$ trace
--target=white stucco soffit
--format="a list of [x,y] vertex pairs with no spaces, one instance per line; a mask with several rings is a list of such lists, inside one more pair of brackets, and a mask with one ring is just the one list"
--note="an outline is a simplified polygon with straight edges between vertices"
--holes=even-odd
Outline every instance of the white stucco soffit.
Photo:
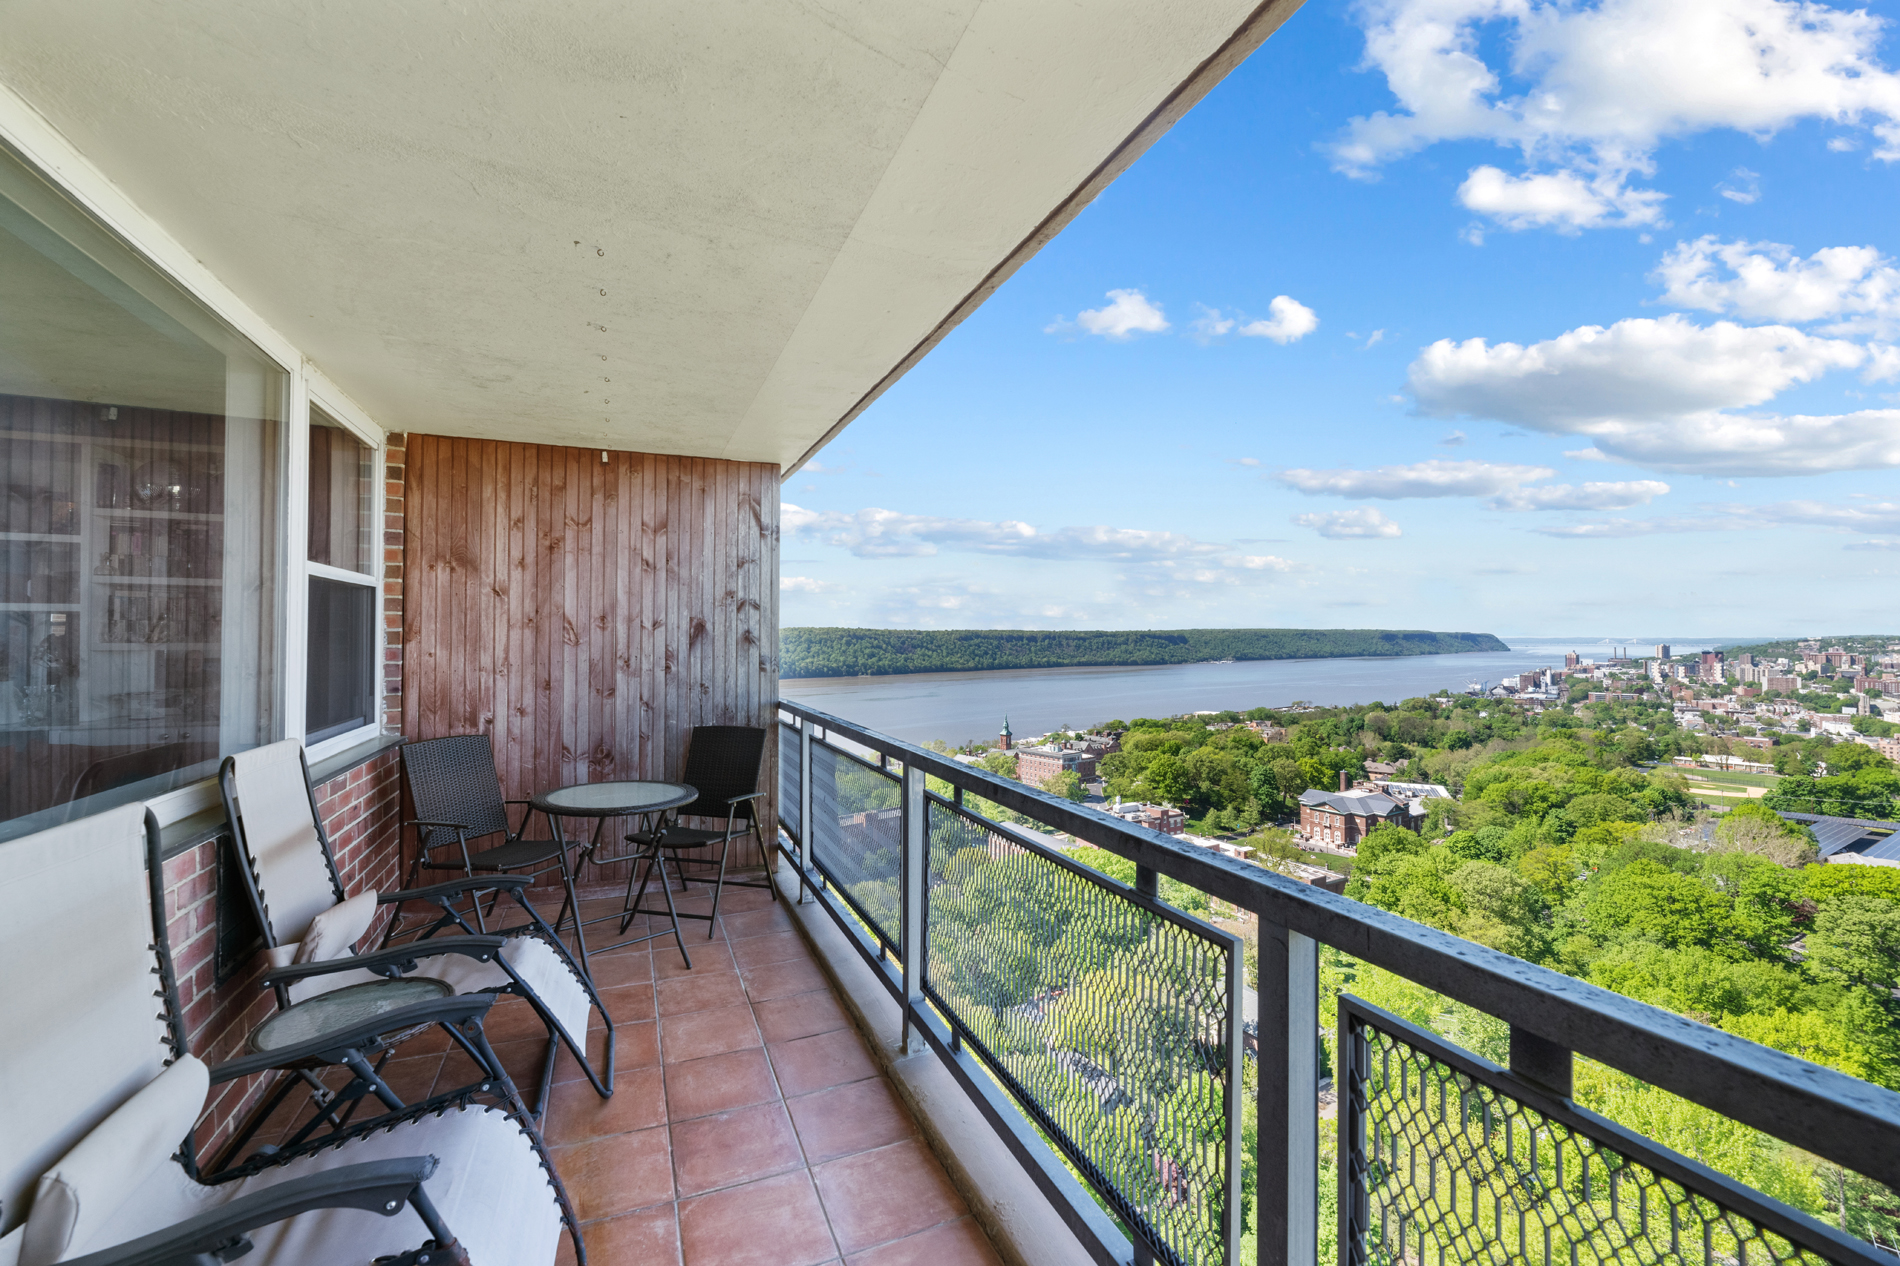
[[1297,0],[937,0],[933,4],[854,0],[816,5],[698,0],[621,5],[545,0],[529,5],[260,0],[256,3],[14,0],[0,47],[0,80],[155,224],[385,428],[796,464],[909,366],[1297,7]]

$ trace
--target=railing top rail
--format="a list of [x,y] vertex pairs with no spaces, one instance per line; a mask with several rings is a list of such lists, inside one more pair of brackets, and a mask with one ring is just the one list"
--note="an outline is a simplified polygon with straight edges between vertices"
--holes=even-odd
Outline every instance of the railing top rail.
[[1900,1094],[1399,916],[1078,805],[801,704],[780,700],[780,710],[880,752],[896,755],[932,776],[1258,914],[1266,937],[1276,924],[1389,970],[1544,1038],[1887,1184],[1900,1188]]

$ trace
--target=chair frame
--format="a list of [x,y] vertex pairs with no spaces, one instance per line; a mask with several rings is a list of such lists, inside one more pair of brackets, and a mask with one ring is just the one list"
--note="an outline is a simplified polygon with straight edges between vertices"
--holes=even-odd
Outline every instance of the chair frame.
[[[439,1214],[423,1186],[439,1166],[434,1156],[423,1155],[354,1164],[295,1177],[138,1239],[69,1260],[72,1266],[194,1266],[239,1258],[251,1249],[250,1232],[300,1214],[324,1208],[350,1208],[393,1216],[408,1206],[421,1218],[429,1238],[415,1248],[377,1261],[379,1266],[469,1265],[467,1255]],[[401,1009],[358,1031],[327,1035],[316,1044],[335,1043],[321,1052],[290,1051],[285,1054],[326,1054],[341,1062],[352,1054],[360,1061],[390,1022],[442,1025],[475,1056],[490,1074],[489,1080],[354,1125],[318,1140],[255,1158],[244,1167],[208,1177],[199,1173],[193,1136],[187,1134],[174,1158],[192,1182],[214,1186],[281,1166],[299,1157],[457,1107],[473,1106],[476,1094],[487,1094],[528,1139],[549,1182],[581,1266],[587,1259],[577,1216],[545,1144],[483,1032],[482,1020],[494,1001],[493,995],[463,995]],[[144,828],[153,954],[170,1063],[190,1054],[165,914],[162,835],[154,813],[146,810]],[[263,1072],[279,1065],[260,1055],[210,1069],[212,1085]]]
[[[752,777],[755,790],[722,798],[725,826],[723,835],[704,829],[678,827],[680,815],[716,819],[722,815],[694,810],[702,804],[704,797],[674,811],[670,820],[664,814],[651,829],[628,835],[626,841],[643,846],[638,853],[599,861],[632,860],[639,864],[629,877],[620,928],[623,935],[637,915],[661,913],[640,908],[654,868],[659,870],[662,892],[674,922],[681,918],[708,921],[708,940],[714,935],[724,886],[767,889],[776,903],[780,895],[768,872],[772,856],[763,839],[757,804],[767,793],[756,788],[763,768],[763,736],[758,764]],[[676,911],[664,869],[668,851],[673,852],[672,862],[684,893],[691,882],[713,885],[715,896],[708,916]],[[727,879],[726,872],[731,843],[748,835],[757,841],[769,875],[762,881]],[[681,849],[709,847],[716,843],[721,850],[717,859],[678,857]],[[717,875],[710,879],[687,873],[686,866],[716,867]],[[668,844],[666,836],[684,830],[699,838]],[[694,743],[701,729],[754,731],[756,727],[695,727]],[[690,750],[685,778],[693,774]],[[743,815],[744,829],[738,829]]]
[[[474,825],[448,820],[417,818],[406,820],[403,825],[417,830],[417,847],[406,886],[415,886],[422,870],[461,870],[465,878],[476,878],[477,872],[500,874],[521,873],[532,879],[557,869],[561,874],[569,903],[577,901],[574,880],[567,853],[568,842],[549,838],[550,850],[541,858],[510,865],[481,865],[480,854],[470,855],[469,841],[496,833],[497,827],[471,836]],[[533,818],[530,801],[497,797],[502,807],[502,847],[530,841],[525,834]],[[401,756],[403,784],[409,789],[411,803],[419,807],[410,752],[432,743],[461,739],[489,739],[485,733],[448,735],[404,743]],[[453,844],[460,853],[461,863],[432,860],[428,854]],[[486,932],[486,919],[492,916],[496,904],[493,900],[485,914],[477,901],[472,903],[477,927]],[[507,826],[508,806],[521,806],[525,810],[519,829]],[[401,932],[399,916],[391,920],[383,941],[386,945]],[[496,791],[501,790],[490,742],[487,768],[495,777]],[[455,839],[434,842],[438,832],[452,832]]]
[[[557,1052],[565,1044],[601,1098],[612,1096],[615,1064],[615,1031],[591,976],[575,963],[572,954],[525,897],[530,876],[497,874],[464,878],[424,887],[377,894],[379,906],[421,902],[434,905],[439,912],[431,924],[409,932],[402,943],[390,946],[386,935],[382,947],[371,952],[267,970],[260,983],[273,990],[280,1010],[290,1008],[289,987],[298,981],[337,972],[362,969],[394,979],[414,970],[421,957],[452,952],[495,962],[512,981],[504,990],[526,999],[548,1027],[549,1038],[533,1118],[543,1119],[550,1099]],[[548,1006],[499,951],[510,937],[535,934],[545,940],[581,983],[591,1006],[606,1022],[604,1072],[597,1072],[586,1054],[587,1034],[570,1035]],[[235,758],[227,757],[219,771],[219,791],[229,827],[229,840],[246,895],[268,949],[280,944],[261,891],[260,879],[253,867],[234,790]],[[483,892],[492,892],[496,903],[505,895],[519,906],[527,921],[498,933],[487,933],[470,924],[456,905],[466,895],[476,907]],[[336,902],[347,898],[310,777],[307,754],[299,746],[299,757],[312,820]],[[248,1131],[225,1153],[231,1157],[252,1131]],[[463,934],[433,939],[453,927]],[[390,1103],[383,1093],[367,1085],[367,1091]],[[480,1063],[480,1056],[464,1042],[464,1049]],[[362,1095],[354,1081],[349,1089]],[[281,1089],[276,1102],[290,1091]]]

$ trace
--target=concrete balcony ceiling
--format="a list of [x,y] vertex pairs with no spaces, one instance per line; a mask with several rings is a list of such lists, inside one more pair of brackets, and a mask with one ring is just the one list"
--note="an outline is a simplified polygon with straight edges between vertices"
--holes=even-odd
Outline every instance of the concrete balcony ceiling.
[[632,5],[546,0],[525,4],[264,0],[252,3],[19,0],[8,5],[0,77],[179,242],[388,429],[797,464],[947,332],[1297,7],[1297,0],[849,0],[828,4],[668,0]]

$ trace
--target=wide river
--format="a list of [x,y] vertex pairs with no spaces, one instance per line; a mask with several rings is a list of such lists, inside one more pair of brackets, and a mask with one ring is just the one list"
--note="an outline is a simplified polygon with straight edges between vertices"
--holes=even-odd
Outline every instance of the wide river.
[[1298,701],[1334,706],[1378,701],[1388,703],[1445,689],[1457,692],[1472,682],[1495,684],[1506,676],[1562,663],[1567,650],[1602,662],[1623,646],[1635,657],[1651,654],[1656,643],[1668,642],[1676,655],[1743,641],[1736,638],[1679,638],[1609,639],[1593,636],[1576,638],[1506,638],[1509,651],[1403,657],[1306,659],[1134,667],[1069,668],[781,680],[781,696],[898,738],[918,742],[939,738],[955,743],[996,736],[1006,716],[1017,735],[1038,735],[1059,727],[1075,728],[1144,716],[1162,717],[1193,711],[1279,707]]

